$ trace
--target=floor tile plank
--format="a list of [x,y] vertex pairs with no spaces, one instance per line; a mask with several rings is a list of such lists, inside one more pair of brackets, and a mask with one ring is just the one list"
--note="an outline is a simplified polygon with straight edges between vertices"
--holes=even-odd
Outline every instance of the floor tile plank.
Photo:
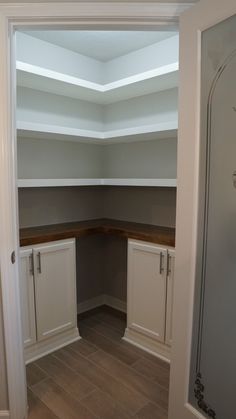
[[28,419],[58,419],[58,417],[54,415],[52,411],[35,396],[32,391],[28,390],[28,404],[29,408],[28,413]]
[[134,419],[168,419],[168,417],[167,413],[151,403],[150,403],[144,407],[135,415]]
[[113,399],[100,390],[96,390],[84,398],[81,402],[83,404],[91,411],[99,416],[99,418],[106,419],[130,419],[129,415],[125,413],[121,406]]
[[120,345],[111,340],[111,339],[107,338],[94,330],[90,329],[84,326],[81,330],[81,336],[104,351],[116,357],[128,365],[130,365],[136,362],[140,357],[140,356],[135,353],[124,348]]
[[36,384],[46,378],[48,378],[48,374],[37,366],[35,362],[33,363],[31,363],[26,366],[26,370],[27,384],[31,386],[32,385]]
[[111,397],[118,401],[123,407],[127,413],[131,414],[138,410],[142,407],[147,403],[147,398],[140,393],[128,387],[122,383],[117,380],[116,377],[105,371],[96,364],[78,354],[76,354],[70,349],[66,348],[56,352],[54,355],[64,362],[85,378],[95,385],[99,389],[104,392]]
[[169,388],[169,370],[164,367],[154,363],[145,358],[141,358],[135,363],[132,366],[136,371],[142,374],[147,378],[152,380],[152,381],[156,382],[162,386],[167,389]]
[[49,355],[44,357],[37,361],[37,364],[42,370],[47,372],[59,386],[79,400],[88,394],[96,388],[92,383],[81,377],[75,372],[58,359],[52,355]]
[[33,393],[60,419],[94,419],[97,417],[91,413],[86,407],[82,405],[71,395],[65,391],[59,386],[50,378],[33,385],[32,388]]
[[167,410],[168,402],[168,391],[156,383],[152,382],[142,375],[137,372],[132,368],[126,365],[103,351],[99,351],[89,357],[97,365],[105,369],[105,371],[112,373],[112,375],[117,377],[118,380],[127,385],[131,388],[141,393],[150,400],[159,405],[163,408]]

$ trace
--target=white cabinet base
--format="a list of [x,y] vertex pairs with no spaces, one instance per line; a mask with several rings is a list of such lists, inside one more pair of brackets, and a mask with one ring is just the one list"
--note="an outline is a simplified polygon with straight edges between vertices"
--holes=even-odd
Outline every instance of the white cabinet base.
[[130,328],[126,328],[125,333],[123,340],[127,341],[129,343],[142,349],[147,352],[152,354],[157,357],[169,363],[170,361],[171,353],[171,349],[170,347],[144,335]]
[[79,332],[77,327],[66,331],[54,336],[47,340],[41,342],[37,342],[29,347],[25,348],[24,355],[25,353],[25,360],[26,364],[27,364],[36,360],[59,349],[76,341],[81,339]]

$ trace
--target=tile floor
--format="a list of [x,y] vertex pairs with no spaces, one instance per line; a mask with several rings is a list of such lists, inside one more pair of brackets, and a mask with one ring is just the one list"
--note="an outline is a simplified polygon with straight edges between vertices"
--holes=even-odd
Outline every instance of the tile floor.
[[27,366],[28,401],[29,405],[29,419],[140,419],[167,419],[168,390],[169,382],[169,366],[157,358],[121,340],[124,333],[126,321],[125,316],[107,307],[104,307],[82,315],[79,320],[79,329],[83,339],[40,359]]

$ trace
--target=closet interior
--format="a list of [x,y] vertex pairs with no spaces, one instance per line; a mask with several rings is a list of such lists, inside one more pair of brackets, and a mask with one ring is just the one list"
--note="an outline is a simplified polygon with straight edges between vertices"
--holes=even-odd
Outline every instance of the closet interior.
[[76,315],[103,305],[109,306],[128,314],[124,340],[169,361],[171,352],[172,296],[174,277],[174,248],[177,175],[178,89],[178,33],[174,31],[112,31],[64,30],[26,30],[16,32],[17,119],[17,138],[21,281],[22,314],[26,361],[30,362],[81,337]]

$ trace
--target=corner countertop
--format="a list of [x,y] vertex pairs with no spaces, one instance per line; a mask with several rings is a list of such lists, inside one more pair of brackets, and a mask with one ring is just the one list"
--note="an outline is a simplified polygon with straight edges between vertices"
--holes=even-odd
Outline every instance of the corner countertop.
[[25,246],[60,240],[70,238],[77,238],[94,234],[101,234],[114,235],[120,237],[146,241],[162,245],[173,247],[175,246],[175,229],[167,227],[138,223],[109,219],[97,219],[93,220],[90,220],[66,223],[24,228],[20,229],[20,246]]

